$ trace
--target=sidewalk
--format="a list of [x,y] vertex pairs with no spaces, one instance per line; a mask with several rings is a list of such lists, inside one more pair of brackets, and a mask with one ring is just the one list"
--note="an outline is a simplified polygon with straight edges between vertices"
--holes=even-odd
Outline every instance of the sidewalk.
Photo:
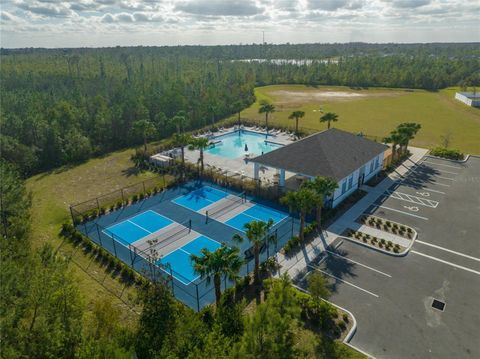
[[[307,265],[317,257],[343,233],[347,227],[354,229],[360,225],[354,221],[369,208],[382,193],[393,185],[396,181],[400,180],[411,171],[415,169],[419,161],[427,154],[428,150],[414,147],[408,147],[412,155],[392,173],[374,188],[367,186],[362,186],[362,189],[368,192],[364,197],[351,208],[310,243],[304,246],[300,252],[289,258],[278,252],[277,259],[282,268],[277,272],[276,277],[287,272],[292,279],[300,273],[305,272]],[[410,240],[381,231],[381,234],[370,232],[378,230],[362,225],[362,230],[379,238],[383,238],[399,244],[405,247],[409,246]],[[403,242],[408,240],[408,244]]]

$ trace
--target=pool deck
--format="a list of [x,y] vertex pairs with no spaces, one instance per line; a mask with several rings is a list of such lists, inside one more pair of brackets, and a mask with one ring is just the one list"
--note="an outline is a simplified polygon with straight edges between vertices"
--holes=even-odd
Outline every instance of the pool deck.
[[[206,168],[220,169],[222,171],[227,171],[229,176],[235,175],[240,176],[245,176],[250,178],[254,178],[254,171],[253,164],[241,157],[234,159],[219,156],[204,152],[204,163]],[[271,137],[269,141],[284,145],[289,144],[293,142],[291,135],[284,132],[280,132]],[[264,182],[272,182],[277,171],[275,169],[265,168],[260,171],[260,179]],[[198,161],[200,154],[198,150],[187,150],[185,152],[185,159],[189,162],[196,164]],[[224,135],[234,131],[234,128],[230,128],[222,131],[213,133],[212,137]],[[251,127],[244,127],[243,130],[265,134],[261,132]]]

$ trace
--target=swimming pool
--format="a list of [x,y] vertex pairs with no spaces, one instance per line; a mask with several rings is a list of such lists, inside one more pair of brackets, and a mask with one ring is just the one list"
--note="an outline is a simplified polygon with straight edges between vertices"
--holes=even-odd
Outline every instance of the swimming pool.
[[212,141],[218,141],[204,152],[211,154],[232,159],[242,157],[248,153],[249,154],[260,155],[282,147],[282,145],[270,142],[269,141],[270,135],[267,135],[250,131],[242,130],[238,130],[226,134],[215,137]]

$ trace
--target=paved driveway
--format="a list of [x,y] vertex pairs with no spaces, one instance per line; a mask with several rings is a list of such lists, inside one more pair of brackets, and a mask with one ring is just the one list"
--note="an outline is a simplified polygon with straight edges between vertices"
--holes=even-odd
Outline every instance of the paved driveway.
[[[358,322],[358,330],[350,343],[378,358],[480,358],[480,158],[472,158],[463,164],[426,157],[416,169],[400,183],[396,183],[386,193],[379,193],[379,197],[368,211],[378,216],[412,226],[418,231],[419,236],[411,251],[406,257],[398,258],[389,256],[350,242],[337,240],[338,249],[329,251],[325,261],[318,265],[311,265],[309,269],[323,272],[329,278],[334,290],[331,301],[353,312]],[[431,304],[434,299],[447,303],[443,312],[433,308]]]

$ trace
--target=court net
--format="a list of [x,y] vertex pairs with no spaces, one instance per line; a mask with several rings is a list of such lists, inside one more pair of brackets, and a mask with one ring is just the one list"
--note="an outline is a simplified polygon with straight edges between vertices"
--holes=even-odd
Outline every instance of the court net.
[[207,224],[210,219],[216,219],[233,210],[237,208],[246,202],[246,192],[243,192],[237,195],[226,197],[216,206],[212,210],[208,210],[205,214]]
[[154,237],[148,239],[145,244],[140,247],[135,248],[144,253],[147,253],[149,257],[154,258],[159,258],[162,253],[162,249],[176,242],[186,238],[190,235],[192,229],[191,220],[192,219],[179,223],[172,228],[166,231],[163,231]]

